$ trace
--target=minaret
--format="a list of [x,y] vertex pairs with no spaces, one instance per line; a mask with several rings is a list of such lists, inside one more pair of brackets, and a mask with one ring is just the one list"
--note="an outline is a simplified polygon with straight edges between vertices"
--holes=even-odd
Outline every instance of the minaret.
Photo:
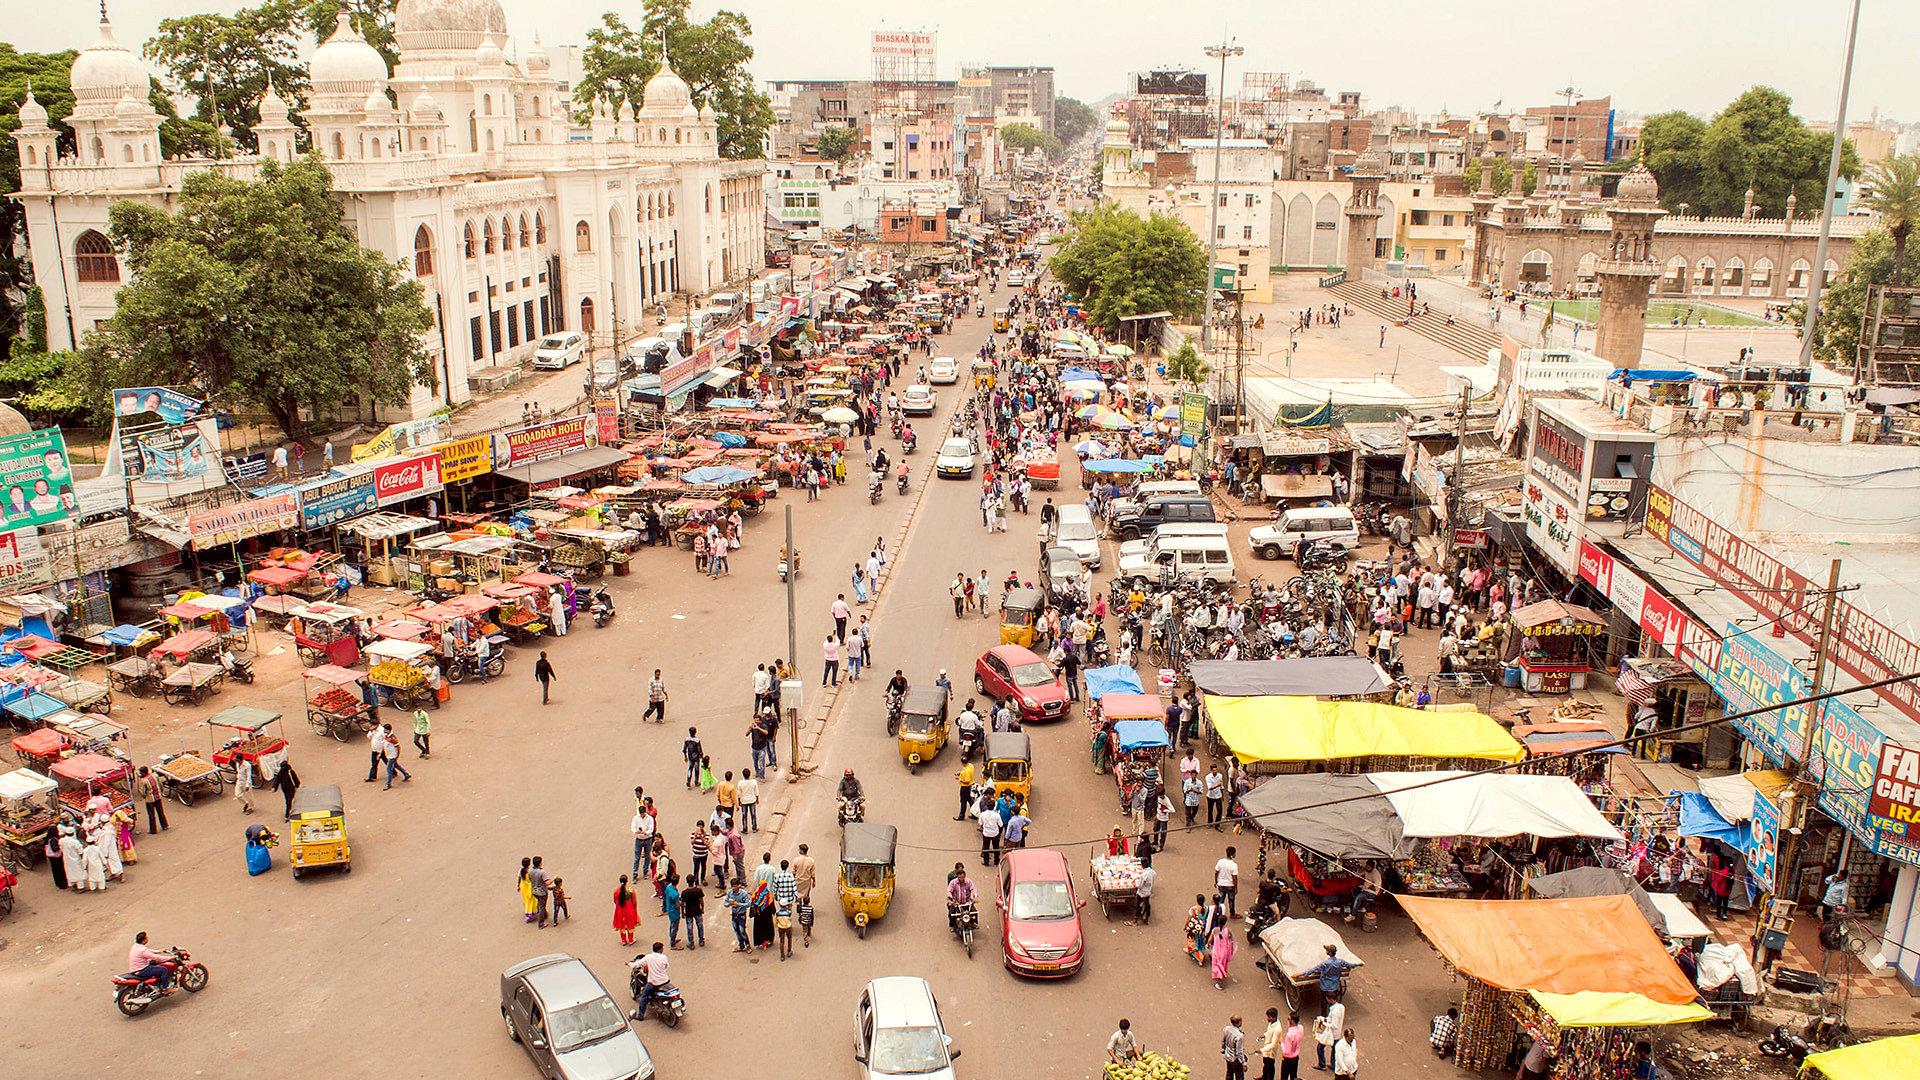
[[18,112],[20,123],[13,134],[18,153],[23,187],[32,188],[40,186],[36,181],[36,175],[45,176],[44,169],[56,164],[58,132],[48,125],[48,112],[35,98],[30,81],[27,95]]
[[260,121],[253,129],[259,157],[284,162],[295,161],[298,129],[289,119],[289,107],[270,84],[259,105]]
[[1350,173],[1352,192],[1343,212],[1347,218],[1348,231],[1346,264],[1345,269],[1349,280],[1360,281],[1364,270],[1374,267],[1378,222],[1384,211],[1377,205],[1383,175],[1379,158],[1370,148],[1358,157]]
[[1479,157],[1481,168],[1478,189],[1469,197],[1474,216],[1472,233],[1474,250],[1471,267],[1470,282],[1477,284],[1485,283],[1487,272],[1487,228],[1486,221],[1498,200],[1492,189],[1492,176],[1498,160],[1489,145]]
[[1614,203],[1609,209],[1611,233],[1608,251],[1594,269],[1601,292],[1601,308],[1594,349],[1595,354],[1624,368],[1637,368],[1642,353],[1649,290],[1661,271],[1653,252],[1655,223],[1666,213],[1658,205],[1658,185],[1642,158],[1620,181]]

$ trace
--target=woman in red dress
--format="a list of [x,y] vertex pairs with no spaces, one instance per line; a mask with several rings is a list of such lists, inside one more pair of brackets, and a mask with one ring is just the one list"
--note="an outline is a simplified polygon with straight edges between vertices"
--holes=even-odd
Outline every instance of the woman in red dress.
[[613,927],[619,934],[622,945],[636,945],[635,930],[640,921],[637,909],[637,896],[630,886],[628,875],[621,875],[613,899]]

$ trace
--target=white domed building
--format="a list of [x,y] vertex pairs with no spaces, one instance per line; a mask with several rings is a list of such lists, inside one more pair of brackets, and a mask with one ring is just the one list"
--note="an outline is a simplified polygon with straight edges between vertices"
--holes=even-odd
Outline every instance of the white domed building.
[[[566,68],[538,40],[517,60],[499,0],[401,0],[396,15],[397,66],[392,70],[345,16],[308,59],[312,91],[305,114],[312,148],[329,164],[349,222],[362,243],[403,263],[422,282],[436,316],[427,349],[441,360],[439,393],[418,389],[409,407],[382,411],[374,420],[403,420],[467,398],[471,372],[528,358],[540,337],[561,329],[587,331],[597,346],[640,335],[643,311],[674,293],[700,294],[749,277],[764,266],[763,161],[722,161],[713,114],[696,106],[686,83],[669,68],[647,83],[642,102],[596,108],[587,124],[576,124]],[[265,160],[292,162],[305,152],[285,101],[270,89],[261,103],[257,153],[223,160],[162,158],[147,66],[101,21],[95,42],[72,65],[74,146],[65,151],[40,102],[27,98],[16,135],[34,275],[44,291],[53,348],[70,348],[111,314],[125,271],[106,237],[108,207],[123,198],[168,206],[188,173],[206,168],[254,178]]]

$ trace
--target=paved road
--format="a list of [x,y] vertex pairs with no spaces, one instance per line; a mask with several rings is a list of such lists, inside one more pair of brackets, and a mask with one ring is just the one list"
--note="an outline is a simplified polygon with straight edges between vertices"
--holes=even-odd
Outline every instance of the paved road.
[[[608,927],[613,879],[631,863],[627,824],[636,783],[658,798],[676,845],[708,805],[683,787],[678,750],[687,724],[697,724],[720,769],[744,767],[751,668],[786,651],[785,611],[773,566],[779,515],[752,524],[729,579],[695,576],[689,554],[645,551],[635,577],[615,581],[621,615],[605,630],[586,625],[549,646],[559,675],[554,704],[541,707],[528,652],[517,650],[504,680],[463,688],[436,720],[435,755],[392,791],[364,782],[365,750],[326,741],[298,725],[300,690],[290,654],[266,656],[260,685],[217,697],[215,707],[246,700],[287,710],[295,764],[307,783],[339,782],[349,803],[356,872],[294,882],[282,867],[258,879],[243,873],[242,817],[231,801],[174,811],[175,830],[144,843],[128,882],[100,896],[51,895],[44,869],[30,874],[16,912],[0,925],[0,968],[11,1049],[44,1077],[92,1077],[133,1066],[162,1079],[270,1069],[277,1076],[532,1076],[531,1066],[499,1028],[496,975],[511,962],[549,950],[577,953],[619,992],[628,955]],[[711,952],[672,954],[692,1011],[680,1030],[640,1027],[665,1077],[778,1064],[790,1076],[853,1076],[849,1030],[858,986],[878,974],[922,974],[936,987],[967,1076],[1089,1076],[1116,1015],[1127,1014],[1146,1041],[1206,1071],[1217,1068],[1217,1030],[1233,1010],[1254,1021],[1275,1000],[1243,949],[1225,994],[1181,956],[1177,924],[1231,835],[1178,835],[1161,860],[1161,920],[1144,929],[1087,909],[1087,971],[1059,984],[1017,981],[997,963],[998,915],[985,907],[980,945],[971,961],[944,932],[943,873],[960,857],[978,868],[976,833],[954,820],[953,752],[909,777],[883,727],[877,678],[846,689],[821,747],[821,776],[798,785],[768,784],[769,802],[794,798],[775,857],[806,841],[823,867],[816,942],[790,962],[729,953],[724,929],[710,936]],[[956,570],[1032,573],[1036,518],[1015,516],[1007,534],[990,536],[980,527],[973,483],[928,480],[935,427],[913,465],[928,491],[875,608],[877,663],[924,683],[943,665],[964,693],[973,657],[997,639],[997,622],[954,618],[944,588]],[[1445,1002],[1438,966],[1400,919],[1360,945],[1370,961],[1350,1005],[1369,1066],[1438,1067],[1421,1043],[1426,1017]],[[800,669],[815,694],[828,605],[878,534],[893,537],[909,504],[890,492],[877,507],[862,502],[856,481],[813,504],[793,499],[808,570],[798,584]],[[859,941],[833,899],[833,777],[853,766],[870,787],[870,817],[902,827],[898,893],[892,910]],[[1082,875],[1088,842],[1121,821],[1110,780],[1091,773],[1082,717],[1035,728],[1035,843],[1062,844]],[[182,943],[213,969],[208,992],[171,999],[139,1021],[122,1021],[108,995],[134,930],[145,928],[161,943]],[[576,922],[540,932],[521,922],[514,882],[519,858],[537,853],[570,886]],[[138,757],[203,742],[205,708],[182,713],[144,704],[131,711]],[[673,695],[667,726],[639,726],[646,674],[663,667]],[[967,357],[984,337],[985,322],[967,318],[937,351]],[[643,902],[642,940],[664,937],[664,921]],[[1404,1049],[1384,1045],[1380,1035],[1412,1038]],[[941,390],[943,416],[962,392]]]

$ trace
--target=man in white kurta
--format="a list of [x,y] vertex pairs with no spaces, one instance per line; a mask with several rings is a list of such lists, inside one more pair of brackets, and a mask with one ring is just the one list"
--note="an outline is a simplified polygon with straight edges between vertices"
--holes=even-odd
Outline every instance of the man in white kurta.
[[71,826],[62,826],[59,842],[63,863],[63,867],[70,887],[76,891],[84,890],[85,881],[84,847],[72,830]]
[[84,847],[83,856],[85,891],[106,891],[106,861],[100,846],[91,841]]

